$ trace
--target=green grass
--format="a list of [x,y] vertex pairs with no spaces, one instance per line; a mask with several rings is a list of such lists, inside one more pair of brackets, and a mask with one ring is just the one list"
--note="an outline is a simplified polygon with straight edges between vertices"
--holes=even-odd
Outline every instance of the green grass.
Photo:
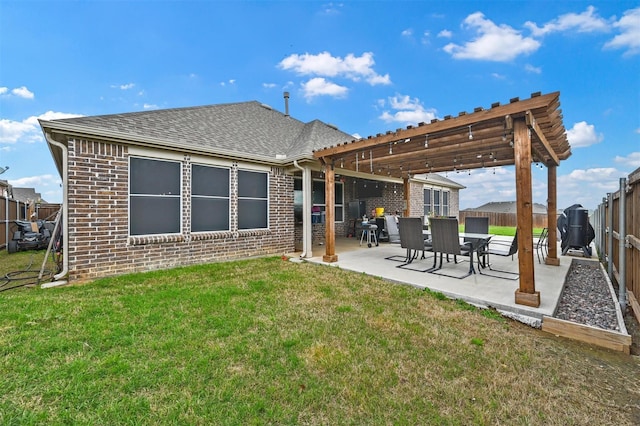
[[[511,236],[511,237],[515,236],[516,229],[515,227],[499,226],[489,226],[489,234],[501,236]],[[539,235],[543,229],[540,228],[533,228],[533,235]],[[464,233],[464,224],[459,225],[459,231]]]
[[[612,390],[636,397],[640,366],[624,356],[562,341],[488,311],[442,297],[441,293],[424,291],[331,267],[284,261],[279,257],[181,268],[102,279],[88,284],[50,289],[23,288],[0,292],[0,424],[31,425],[94,424],[454,424],[631,424],[633,405],[612,405]],[[5,251],[0,256],[0,267],[5,272],[10,262]],[[612,373],[613,380],[603,386],[603,370]]]

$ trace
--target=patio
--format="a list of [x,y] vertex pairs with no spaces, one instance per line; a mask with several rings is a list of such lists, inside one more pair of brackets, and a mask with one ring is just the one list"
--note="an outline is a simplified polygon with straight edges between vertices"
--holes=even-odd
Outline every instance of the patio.
[[[519,286],[519,280],[498,278],[477,273],[462,279],[397,267],[401,262],[384,259],[390,256],[404,256],[405,250],[398,244],[382,243],[377,247],[368,248],[356,238],[336,238],[336,247],[340,254],[338,262],[328,263],[323,261],[324,245],[314,245],[313,257],[304,260],[314,263],[338,267],[352,271],[380,277],[386,280],[439,292],[451,298],[460,299],[477,306],[495,308],[504,315],[539,328],[543,315],[552,316],[560,299],[565,277],[571,263],[571,257],[563,256],[559,266],[548,265],[539,263],[534,253],[535,285],[540,294],[540,306],[536,308],[518,304],[514,301],[514,294]],[[513,260],[509,257],[491,256],[491,262],[495,269],[514,271],[518,270],[517,253]],[[463,261],[456,264],[452,261],[443,267],[443,272],[461,276],[468,268],[468,258],[463,257]],[[433,266],[433,253],[427,253],[427,259],[417,259],[408,267],[423,270]],[[493,241],[501,239],[511,241],[510,237],[495,236]]]
[[[387,176],[403,180],[403,217],[422,216],[424,206],[416,203],[409,184],[411,178],[416,175],[459,170],[468,170],[507,165],[515,165],[515,177],[517,212],[517,228],[521,236],[517,241],[519,253],[526,253],[518,259],[519,285],[513,295],[517,304],[539,309],[544,306],[536,286],[532,236],[533,216],[532,163],[539,163],[547,167],[547,224],[550,240],[557,240],[556,168],[572,154],[562,119],[558,91],[544,95],[537,91],[528,99],[512,98],[508,105],[492,104],[489,110],[477,106],[471,114],[463,111],[456,117],[449,116],[426,123],[386,132],[314,151],[314,156],[322,163],[325,176],[326,223],[325,236],[326,248],[323,261],[329,263],[338,262],[339,258],[335,245],[335,181],[337,172]],[[556,246],[552,245],[544,263],[558,267],[560,262]],[[311,232],[308,226],[303,231],[304,241],[311,242]],[[556,270],[554,274],[562,276],[561,271]]]

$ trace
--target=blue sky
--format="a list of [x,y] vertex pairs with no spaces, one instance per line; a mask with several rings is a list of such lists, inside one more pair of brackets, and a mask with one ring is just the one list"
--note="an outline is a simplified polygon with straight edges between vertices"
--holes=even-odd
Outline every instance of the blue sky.
[[[573,155],[558,168],[558,208],[578,203],[592,210],[605,194],[619,189],[619,180],[640,166],[640,3],[636,1],[348,1],[342,2],[290,1],[23,1],[0,0],[0,167],[10,166],[0,177],[18,187],[34,187],[48,202],[61,202],[61,182],[36,120],[257,100],[284,112],[283,91],[290,91],[290,115],[304,122],[319,119],[359,138],[490,105],[495,102],[507,103],[513,97],[529,98],[531,93],[559,91],[564,120]],[[461,208],[475,207],[490,201],[515,201],[514,169],[509,167],[466,173],[448,173],[448,177],[468,187],[460,195]],[[533,166],[534,201],[547,204],[546,171]]]

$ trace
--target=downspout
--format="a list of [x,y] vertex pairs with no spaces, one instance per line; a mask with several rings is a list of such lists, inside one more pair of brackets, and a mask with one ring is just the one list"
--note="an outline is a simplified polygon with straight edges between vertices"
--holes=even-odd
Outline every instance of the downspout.
[[311,180],[311,172],[309,168],[300,166],[296,160],[293,161],[294,166],[302,171],[303,212],[303,251],[300,257],[305,258],[312,257],[312,235],[311,212],[311,198],[310,198],[312,189]]
[[5,233],[6,235],[5,244],[8,248],[9,236],[9,190],[7,187],[7,193],[5,199]]
[[67,284],[67,280],[61,280],[67,277],[69,269],[68,255],[69,251],[67,246],[69,242],[68,235],[68,201],[67,197],[68,185],[68,150],[66,146],[50,137],[49,133],[45,132],[45,135],[47,142],[61,149],[62,153],[63,168],[62,171],[63,184],[62,223],[63,253],[63,267],[62,271],[54,276],[54,282],[44,284],[42,287],[52,287]]

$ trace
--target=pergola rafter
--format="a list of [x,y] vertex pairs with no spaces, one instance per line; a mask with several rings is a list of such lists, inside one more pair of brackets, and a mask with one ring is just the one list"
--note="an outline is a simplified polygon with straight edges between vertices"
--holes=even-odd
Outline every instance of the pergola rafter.
[[[531,162],[540,162],[549,168],[549,207],[556,205],[555,171],[557,166],[571,155],[560,108],[559,92],[545,94],[535,93],[525,100],[514,98],[507,104],[493,103],[490,109],[476,108],[471,113],[461,112],[457,117],[447,116],[442,119],[379,134],[314,151],[314,156],[327,165],[326,188],[332,187],[335,172],[344,169],[353,172],[370,174],[372,179],[387,177],[401,178],[407,182],[413,175],[449,171],[464,171],[497,166],[514,165],[516,169],[516,181],[519,235],[530,234],[532,209]],[[519,238],[520,288],[516,295],[516,302],[537,306],[540,297],[536,295],[533,275],[532,238]],[[325,261],[336,261],[335,238],[332,227],[327,226]],[[556,241],[556,220],[555,211],[548,210],[549,241]],[[327,223],[333,223],[333,210],[331,194],[326,194],[327,206]],[[547,263],[558,265],[557,251],[553,243],[550,248]]]

